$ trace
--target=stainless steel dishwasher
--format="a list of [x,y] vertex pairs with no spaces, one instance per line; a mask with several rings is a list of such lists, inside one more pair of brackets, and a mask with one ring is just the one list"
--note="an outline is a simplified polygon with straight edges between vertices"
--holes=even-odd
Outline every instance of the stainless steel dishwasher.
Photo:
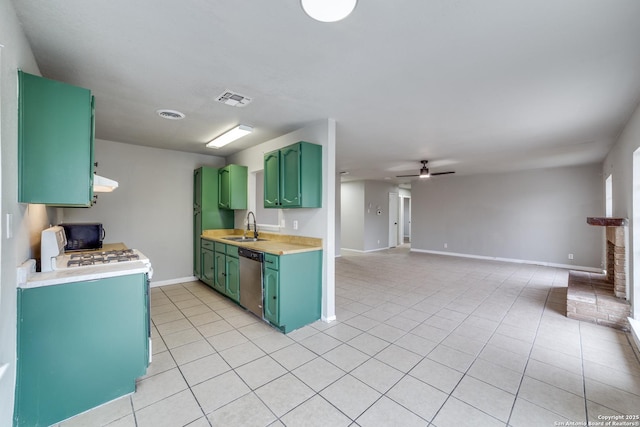
[[240,304],[247,309],[255,314],[261,319],[263,319],[263,292],[262,273],[264,254],[263,253],[240,247],[238,250],[240,269]]

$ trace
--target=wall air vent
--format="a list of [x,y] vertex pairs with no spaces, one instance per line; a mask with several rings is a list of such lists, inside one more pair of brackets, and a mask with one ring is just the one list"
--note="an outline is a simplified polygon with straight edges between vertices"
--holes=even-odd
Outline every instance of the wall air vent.
[[175,110],[160,109],[155,112],[161,117],[165,119],[174,120],[180,120],[184,118],[185,118],[185,114]]
[[243,95],[233,92],[229,90],[225,90],[223,93],[216,98],[217,101],[226,105],[237,107],[243,107],[247,105],[252,102],[252,98],[247,97]]

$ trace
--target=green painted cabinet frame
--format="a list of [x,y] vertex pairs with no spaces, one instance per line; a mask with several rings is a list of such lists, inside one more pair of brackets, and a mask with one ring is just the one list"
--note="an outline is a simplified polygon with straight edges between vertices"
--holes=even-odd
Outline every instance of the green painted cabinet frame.
[[318,208],[322,206],[322,146],[302,141],[265,154],[264,159],[264,208]]
[[18,290],[17,370],[14,417],[14,426],[48,426],[134,391],[137,378],[145,374],[149,357],[147,318],[148,306],[146,273],[130,275]]
[[223,209],[228,209],[232,210],[239,209],[247,209],[247,191],[248,169],[246,166],[236,165],[231,164],[224,167],[219,170],[219,207]]
[[19,164],[18,197],[20,203],[31,203],[57,206],[90,207],[93,201],[94,111],[94,101],[90,90],[29,74],[19,70],[18,160]]
[[321,313],[322,278],[322,251],[307,252],[278,256],[270,254],[265,254],[263,275],[264,315],[267,320],[286,333],[299,328],[320,319]]
[[193,264],[194,276],[202,280],[203,276],[202,265],[201,236],[204,230],[211,229],[232,229],[234,226],[234,217],[232,211],[220,209],[218,205],[218,169],[211,167],[202,167],[194,170],[193,205],[193,242],[194,246],[193,250],[194,262]]

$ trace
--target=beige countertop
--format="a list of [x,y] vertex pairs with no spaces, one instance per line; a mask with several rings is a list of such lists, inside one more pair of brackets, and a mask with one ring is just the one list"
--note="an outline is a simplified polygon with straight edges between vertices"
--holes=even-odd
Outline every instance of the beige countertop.
[[[210,240],[255,250],[276,255],[284,255],[303,252],[322,250],[322,239],[302,236],[286,235],[275,233],[263,232],[259,232],[259,238],[266,239],[261,241],[235,241],[225,240],[224,237],[237,236],[242,236],[246,230],[236,229],[213,229],[204,231],[201,237]],[[247,232],[247,236],[252,236],[252,232]]]

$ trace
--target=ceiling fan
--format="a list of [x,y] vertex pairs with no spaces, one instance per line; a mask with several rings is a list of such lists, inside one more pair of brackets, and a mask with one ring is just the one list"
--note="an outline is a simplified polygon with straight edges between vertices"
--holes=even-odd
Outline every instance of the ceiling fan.
[[411,177],[428,178],[431,176],[450,174],[452,174],[456,172],[454,171],[440,172],[434,173],[430,173],[428,168],[427,167],[428,160],[422,160],[421,163],[422,163],[422,167],[420,169],[419,174],[407,175],[399,175],[395,177]]

